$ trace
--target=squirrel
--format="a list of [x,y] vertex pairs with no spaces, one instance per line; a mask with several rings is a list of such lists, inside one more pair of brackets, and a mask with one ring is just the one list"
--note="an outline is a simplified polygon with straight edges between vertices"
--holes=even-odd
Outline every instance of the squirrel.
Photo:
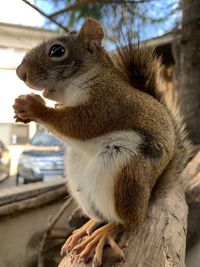
[[78,32],[72,32],[64,36],[45,41],[27,53],[16,71],[18,77],[30,87],[43,92],[44,97],[55,101],[59,104],[55,108],[47,107],[42,97],[35,95],[27,95],[16,98],[13,106],[16,120],[23,122],[35,121],[44,126],[67,143],[68,147],[67,158],[67,177],[69,190],[81,209],[90,219],[87,223],[73,233],[64,244],[61,251],[70,253],[72,261],[82,261],[86,262],[92,258],[94,266],[101,266],[103,249],[105,244],[109,244],[116,254],[124,258],[123,252],[115,240],[118,226],[131,227],[140,226],[147,218],[152,191],[161,177],[177,179],[190,157],[190,143],[179,113],[175,104],[167,103],[164,92],[164,84],[161,73],[161,60],[155,54],[153,48],[129,44],[127,46],[119,47],[113,52],[107,52],[103,47],[104,31],[102,26],[98,21],[87,18]]

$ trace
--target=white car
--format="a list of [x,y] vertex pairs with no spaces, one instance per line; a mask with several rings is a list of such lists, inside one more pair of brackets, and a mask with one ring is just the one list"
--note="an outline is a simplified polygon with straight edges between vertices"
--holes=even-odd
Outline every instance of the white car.
[[18,170],[16,178],[16,184],[23,184],[35,182],[40,181],[44,181],[55,178],[60,177],[64,177],[65,173],[65,158],[66,148],[63,142],[50,133],[44,130],[38,130],[24,150],[21,155],[19,159],[18,166]]

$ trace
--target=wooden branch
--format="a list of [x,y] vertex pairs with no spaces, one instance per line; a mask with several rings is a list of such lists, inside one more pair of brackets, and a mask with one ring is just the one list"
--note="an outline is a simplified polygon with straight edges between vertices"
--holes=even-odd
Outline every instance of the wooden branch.
[[[187,207],[183,191],[181,186],[170,184],[167,186],[163,184],[162,189],[156,195],[148,217],[144,224],[128,233],[126,232],[123,234],[119,244],[122,247],[125,254],[125,262],[117,262],[117,260],[109,249],[105,250],[103,262],[103,267],[119,266],[128,267],[132,266],[139,267],[137,266],[158,267],[168,267],[172,266],[180,267],[184,267],[186,242],[187,216]],[[81,263],[70,263],[70,256],[65,256],[58,267],[88,267],[92,266],[91,262],[87,264]],[[125,243],[129,246],[124,247]]]
[[49,236],[52,229],[56,223],[60,218],[70,204],[71,204],[72,200],[70,197],[61,207],[54,217],[53,216],[49,222],[48,222],[46,231],[44,233],[41,241],[40,244],[38,258],[38,267],[44,267],[44,257],[43,257],[46,241],[48,237]]
[[39,13],[54,23],[64,30],[64,31],[69,32],[68,28],[64,27],[63,25],[59,23],[54,19],[52,18],[54,17],[49,16],[42,11],[38,8],[32,4],[28,1],[26,0],[21,0],[30,6],[34,9]]
[[52,201],[59,198],[63,197],[67,195],[66,187],[62,187],[42,194],[38,196],[32,197],[28,199],[19,201],[20,202],[14,202],[0,207],[0,217],[7,216],[5,215],[10,215],[16,212],[19,212],[26,209],[35,208],[35,207],[43,205]]
[[50,15],[49,17],[52,18],[57,16],[66,12],[75,10],[89,4],[97,2],[97,0],[81,0],[77,2],[76,3],[69,6]]
[[[180,186],[170,183],[167,186],[161,181],[163,183],[152,202],[153,203],[148,217],[144,224],[133,231],[123,235],[119,244],[123,249],[125,253],[125,262],[117,263],[116,260],[109,249],[106,249],[103,262],[103,267],[109,267],[113,266],[118,267],[128,267],[132,266],[136,267],[140,266],[155,267],[185,267],[185,261],[186,240],[187,224],[187,206],[185,201],[184,190],[186,193],[186,197],[190,210],[188,219],[189,225],[188,229],[187,246],[188,250],[197,240],[197,234],[199,237],[199,223],[200,215],[199,211],[200,203],[200,153],[199,151],[193,159],[192,159],[183,172],[180,178],[182,185]],[[70,257],[65,256],[58,267],[88,267],[92,266],[91,263],[87,264],[81,263],[70,263]],[[124,247],[122,246],[128,242],[128,247]]]
[[198,152],[191,162],[187,165],[186,169],[183,172],[181,177],[183,182],[184,189],[186,192],[186,200],[189,207],[188,222],[187,246],[187,248],[186,246],[188,252],[200,239],[200,235],[199,231],[200,227],[200,152]]

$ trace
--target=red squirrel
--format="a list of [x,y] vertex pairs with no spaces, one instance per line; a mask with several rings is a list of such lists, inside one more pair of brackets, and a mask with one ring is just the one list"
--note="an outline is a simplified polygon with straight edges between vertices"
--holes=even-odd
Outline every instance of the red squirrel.
[[[156,183],[162,175],[176,177],[181,172],[189,156],[190,144],[184,129],[184,125],[176,111],[176,107],[167,103],[165,99],[162,78],[160,73],[161,67],[160,59],[155,56],[153,49],[142,46],[129,45],[119,48],[114,52],[107,52],[102,45],[104,34],[102,25],[94,19],[87,19],[77,33],[73,32],[67,35],[44,42],[27,53],[17,69],[17,76],[30,87],[43,92],[43,97],[56,101],[59,105],[55,108],[47,107],[42,97],[35,95],[27,95],[16,99],[13,106],[17,121],[25,122],[34,121],[43,125],[67,143],[68,147],[67,160],[67,176],[69,190],[83,211],[90,219],[86,224],[72,234],[62,247],[62,253],[67,252],[71,253],[73,261],[86,261],[93,257],[93,266],[101,266],[103,249],[105,244],[109,244],[114,251],[123,259],[124,254],[115,241],[115,237],[117,226],[133,227],[140,226],[145,220],[148,213],[151,194]],[[104,225],[98,227],[99,223]]]

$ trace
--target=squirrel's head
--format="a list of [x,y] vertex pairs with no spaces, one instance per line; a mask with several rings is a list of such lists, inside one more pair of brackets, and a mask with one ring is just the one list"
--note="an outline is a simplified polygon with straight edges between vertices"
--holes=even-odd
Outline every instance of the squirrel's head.
[[98,64],[102,61],[102,56],[106,53],[102,47],[102,42],[104,35],[103,29],[100,23],[92,19],[87,19],[82,26],[78,33],[72,32],[65,36],[63,36],[46,41],[34,48],[26,54],[22,62],[18,67],[16,72],[19,78],[25,82],[30,87],[37,90],[43,91],[43,95],[47,98],[63,103],[66,103],[66,99],[77,90],[84,90],[84,85],[86,85],[87,80],[92,79],[94,75],[97,75]]

